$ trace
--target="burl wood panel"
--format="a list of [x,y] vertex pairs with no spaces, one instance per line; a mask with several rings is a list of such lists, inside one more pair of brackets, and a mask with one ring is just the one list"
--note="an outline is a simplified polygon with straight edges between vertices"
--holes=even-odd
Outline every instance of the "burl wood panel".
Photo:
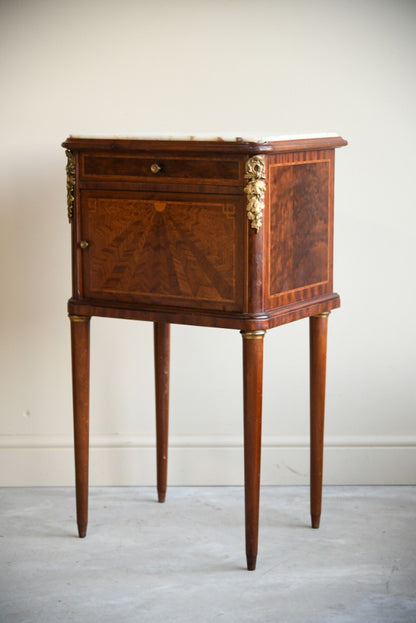
[[332,286],[332,159],[322,158],[316,161],[307,159],[289,163],[283,162],[272,163],[269,168],[270,187],[272,191],[270,202],[270,233],[269,256],[270,273],[268,293],[272,307],[323,294],[330,291]]
[[194,196],[189,200],[161,194],[147,196],[143,193],[115,193],[100,191],[82,191],[81,196],[81,237],[88,242],[88,247],[80,252],[83,269],[83,296],[90,299],[169,305],[178,305],[210,309],[237,310],[242,308],[244,267],[237,257],[244,245],[244,213],[240,203],[245,199],[226,196]]

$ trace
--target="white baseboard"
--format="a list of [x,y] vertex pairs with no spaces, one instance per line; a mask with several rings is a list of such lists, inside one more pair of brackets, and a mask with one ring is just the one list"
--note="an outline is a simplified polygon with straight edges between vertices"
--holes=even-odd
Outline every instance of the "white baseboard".
[[[356,484],[361,485],[403,485],[416,484],[416,438],[407,436],[328,437],[325,442],[324,483],[334,485]],[[0,486],[72,486],[74,482],[73,453],[73,442],[71,437],[45,436],[1,436],[0,441]],[[169,476],[168,481],[170,485],[243,485],[243,459],[242,438],[223,436],[184,437],[170,438],[169,453]],[[90,444],[90,486],[146,486],[155,484],[155,438],[110,435],[92,438]],[[307,484],[309,477],[309,440],[305,437],[269,437],[263,437],[262,458],[262,484],[275,485],[294,485]]]

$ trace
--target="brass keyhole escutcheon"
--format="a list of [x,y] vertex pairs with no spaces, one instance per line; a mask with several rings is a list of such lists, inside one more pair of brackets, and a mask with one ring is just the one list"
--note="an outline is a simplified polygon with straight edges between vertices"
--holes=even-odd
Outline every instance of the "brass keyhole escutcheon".
[[86,249],[89,245],[88,241],[84,240],[80,241],[79,245],[81,249]]
[[161,171],[161,166],[157,163],[153,163],[150,167],[150,169],[153,174],[157,174],[158,173]]

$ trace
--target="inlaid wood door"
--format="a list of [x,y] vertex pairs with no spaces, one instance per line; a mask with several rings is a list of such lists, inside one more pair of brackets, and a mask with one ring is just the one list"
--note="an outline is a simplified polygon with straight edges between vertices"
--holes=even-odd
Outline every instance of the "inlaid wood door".
[[245,197],[228,195],[197,195],[119,191],[85,190],[81,192],[80,211],[80,226],[76,243],[82,266],[79,288],[82,298],[131,303],[232,311],[242,310],[244,297],[245,235]]

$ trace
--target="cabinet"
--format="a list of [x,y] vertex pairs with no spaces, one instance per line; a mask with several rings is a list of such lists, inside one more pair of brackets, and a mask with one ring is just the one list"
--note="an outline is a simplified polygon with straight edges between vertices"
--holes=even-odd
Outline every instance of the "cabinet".
[[347,144],[340,136],[328,135],[288,139],[180,140],[70,137],[66,140],[68,213],[72,229],[72,257],[73,291],[68,307],[71,326],[78,535],[86,535],[88,498],[89,345],[90,317],[99,316],[152,321],[154,326],[156,397],[157,477],[159,501],[165,500],[167,473],[169,380],[169,329],[171,322],[240,330],[243,340],[245,489],[246,547],[248,569],[256,568],[260,474],[263,345],[266,330],[306,317],[310,317],[311,399],[311,511],[313,528],[320,525],[327,324],[329,312],[340,305],[332,283],[334,166],[334,149]]

